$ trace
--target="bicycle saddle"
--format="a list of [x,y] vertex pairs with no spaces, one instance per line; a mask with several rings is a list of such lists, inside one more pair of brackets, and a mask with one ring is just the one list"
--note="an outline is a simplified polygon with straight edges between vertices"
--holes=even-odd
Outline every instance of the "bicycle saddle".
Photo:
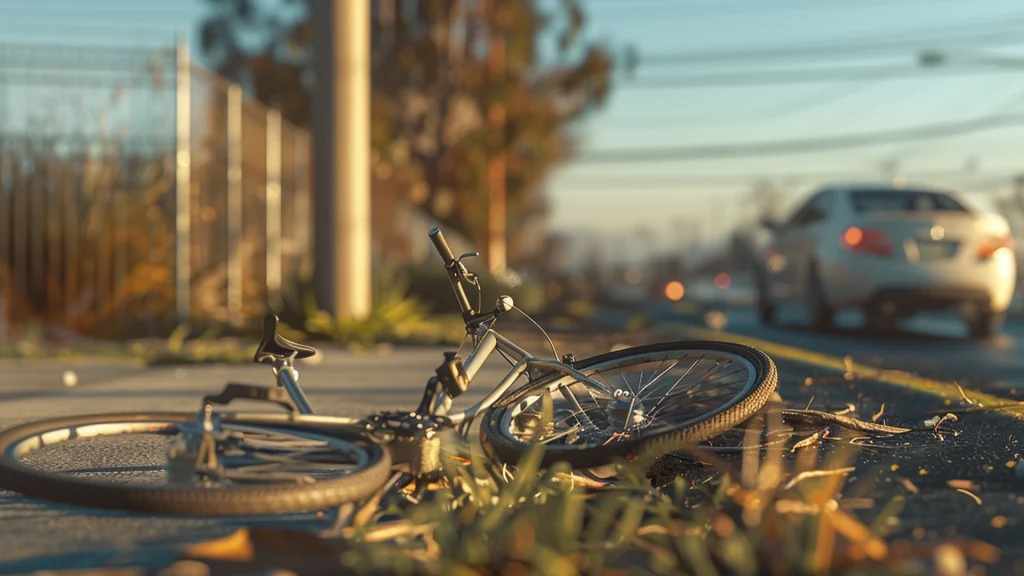
[[311,357],[318,353],[316,349],[310,346],[299,344],[286,339],[277,332],[279,318],[271,312],[264,317],[262,337],[254,356],[254,363],[263,363],[269,359],[293,359],[297,360]]

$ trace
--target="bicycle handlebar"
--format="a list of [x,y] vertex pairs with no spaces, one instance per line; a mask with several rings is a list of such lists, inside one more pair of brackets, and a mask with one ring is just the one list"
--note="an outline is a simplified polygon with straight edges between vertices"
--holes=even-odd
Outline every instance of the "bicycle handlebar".
[[446,267],[451,266],[455,261],[454,255],[447,243],[440,229],[435,227],[428,234],[437,251],[441,256]]
[[442,258],[454,291],[464,318],[469,318],[474,312],[465,291],[463,283],[464,279],[463,267],[455,258],[440,229],[435,227],[428,234],[437,251]]

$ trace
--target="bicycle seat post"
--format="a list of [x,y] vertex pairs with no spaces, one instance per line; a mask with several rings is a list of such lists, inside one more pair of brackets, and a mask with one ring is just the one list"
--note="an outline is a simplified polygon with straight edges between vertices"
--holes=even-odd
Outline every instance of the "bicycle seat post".
[[273,369],[278,385],[284,388],[296,406],[300,414],[313,414],[313,411],[305,394],[299,385],[298,380],[298,371],[294,368],[293,363],[291,358],[275,358],[272,365]]

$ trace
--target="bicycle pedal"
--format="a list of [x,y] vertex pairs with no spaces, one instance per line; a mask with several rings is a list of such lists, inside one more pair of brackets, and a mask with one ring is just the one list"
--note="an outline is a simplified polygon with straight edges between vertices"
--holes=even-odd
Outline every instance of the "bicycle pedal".
[[449,398],[454,398],[465,392],[469,386],[469,378],[464,366],[463,359],[454,352],[444,352],[445,359],[441,366],[436,369],[435,373],[445,392]]

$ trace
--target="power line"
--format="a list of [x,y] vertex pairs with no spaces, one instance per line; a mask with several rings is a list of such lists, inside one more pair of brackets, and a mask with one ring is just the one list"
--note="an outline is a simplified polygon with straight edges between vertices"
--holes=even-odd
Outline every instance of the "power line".
[[[678,8],[681,3],[677,0],[666,0],[662,3],[655,0],[631,0],[628,5],[629,13],[624,15],[624,20],[631,21],[657,19],[684,19],[705,18],[726,15],[759,14],[769,13],[819,11],[823,9],[858,9],[868,7],[901,7],[910,4],[926,4],[930,6],[944,2],[953,3],[961,0],[920,0],[916,2],[894,2],[890,0],[859,0],[845,4],[818,1],[785,3],[771,2],[753,2],[744,6],[719,2],[686,6],[692,10],[678,10],[664,11],[654,16],[633,18],[645,9]],[[627,5],[623,0],[581,0],[580,4],[584,7],[597,6],[618,8]]]
[[[639,66],[673,66],[683,64],[700,64],[773,59],[778,60],[825,56],[845,56],[853,54],[889,54],[896,52],[916,51],[925,48],[937,46],[948,49],[952,45],[968,43],[978,46],[1016,45],[1021,43],[1024,29],[1020,27],[1021,17],[1004,20],[998,29],[943,36],[930,32],[916,38],[909,38],[907,34],[891,33],[878,37],[866,37],[838,42],[813,42],[789,45],[749,46],[742,48],[639,55]],[[1010,27],[1006,25],[1015,21],[1019,24]]]
[[1024,114],[1017,113],[986,116],[964,121],[936,123],[901,129],[877,131],[843,135],[735,144],[723,144],[669,147],[596,150],[583,154],[576,160],[580,163],[614,164],[651,162],[707,160],[759,156],[774,156],[791,154],[810,153],[874,146],[882,144],[942,138],[1002,129],[1024,124]]
[[[877,180],[877,174],[871,170],[851,171],[793,172],[731,174],[679,174],[642,177],[627,175],[606,175],[577,178],[567,178],[561,181],[558,188],[584,191],[594,189],[631,189],[662,190],[669,191],[684,186],[750,186],[759,181],[766,181],[781,185],[790,185],[797,183],[831,181]],[[956,180],[966,184],[981,182],[1007,182],[1018,173],[1012,170],[1004,174],[985,176],[967,173],[962,170],[935,170],[933,171],[907,171],[902,174],[909,180],[930,179]]]
[[979,66],[946,67],[934,69],[926,69],[904,66],[846,66],[842,67],[822,67],[795,69],[750,70],[722,73],[695,73],[672,76],[637,77],[629,79],[619,85],[617,89],[636,90],[662,90],[729,86],[778,85],[859,81],[909,80],[942,77],[1021,74],[1019,70]]

